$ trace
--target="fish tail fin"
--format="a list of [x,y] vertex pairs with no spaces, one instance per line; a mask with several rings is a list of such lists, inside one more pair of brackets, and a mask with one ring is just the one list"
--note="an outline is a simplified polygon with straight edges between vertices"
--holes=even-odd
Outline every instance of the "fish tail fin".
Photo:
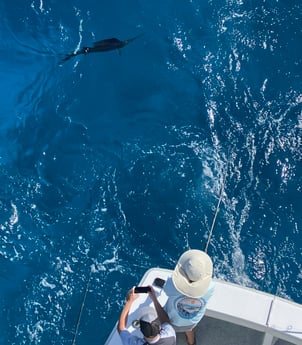
[[69,53],[71,54],[66,54],[65,57],[61,60],[59,64],[60,64],[60,65],[69,60],[73,57],[77,55],[76,53]]

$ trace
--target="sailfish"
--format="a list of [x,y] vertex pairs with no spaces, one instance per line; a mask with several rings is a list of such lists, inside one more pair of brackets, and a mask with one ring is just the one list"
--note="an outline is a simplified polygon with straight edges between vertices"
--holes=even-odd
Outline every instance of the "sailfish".
[[94,42],[92,47],[84,47],[81,49],[75,52],[66,55],[64,59],[60,62],[64,62],[67,61],[73,57],[77,56],[77,55],[93,53],[110,51],[113,50],[119,50],[119,54],[121,49],[139,37],[143,35],[142,34],[123,41],[116,38],[114,38],[104,39],[100,41]]

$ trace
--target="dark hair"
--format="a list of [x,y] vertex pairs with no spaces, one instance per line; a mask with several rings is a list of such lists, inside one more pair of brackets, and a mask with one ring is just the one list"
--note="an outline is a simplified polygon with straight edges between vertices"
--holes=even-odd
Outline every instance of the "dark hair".
[[157,336],[160,332],[161,328],[161,324],[159,319],[158,318],[156,319],[150,323],[142,320],[140,320],[140,329],[144,336],[147,337],[152,337],[150,338]]

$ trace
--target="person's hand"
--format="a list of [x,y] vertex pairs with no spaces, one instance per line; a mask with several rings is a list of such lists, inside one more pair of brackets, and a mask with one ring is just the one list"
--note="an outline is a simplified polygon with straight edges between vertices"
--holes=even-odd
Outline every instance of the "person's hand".
[[128,291],[126,295],[126,301],[128,301],[132,303],[134,300],[138,298],[138,294],[135,294],[134,291],[134,287]]
[[150,288],[149,295],[152,300],[155,298],[156,300],[156,296],[155,289],[152,287],[154,286],[149,285]]

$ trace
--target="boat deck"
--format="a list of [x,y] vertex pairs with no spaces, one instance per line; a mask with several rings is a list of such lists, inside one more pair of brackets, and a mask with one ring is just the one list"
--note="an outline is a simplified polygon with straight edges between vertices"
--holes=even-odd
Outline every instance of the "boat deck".
[[[302,305],[259,291],[223,281],[214,279],[215,285],[215,293],[208,303],[206,313],[196,328],[196,345],[302,345]],[[129,331],[135,335],[140,337],[142,336],[139,330],[133,327],[132,323],[137,317],[137,310],[144,306],[150,305],[151,301],[147,294],[141,294],[134,302],[128,316]],[[152,285],[155,278],[159,277],[165,280],[173,274],[171,270],[158,268],[154,268],[147,271],[141,281],[139,285]],[[115,326],[105,345],[122,345]],[[164,306],[168,298],[163,289],[154,286],[160,303]],[[187,345],[184,333],[177,333],[177,345]]]
[[[233,324],[222,320],[218,320],[207,316],[205,316],[201,321],[197,327],[196,332],[196,345],[261,345],[263,341],[264,334],[262,332],[258,331],[245,327]],[[187,345],[184,333],[177,333],[177,345]],[[294,345],[292,343],[279,339],[273,345]]]

